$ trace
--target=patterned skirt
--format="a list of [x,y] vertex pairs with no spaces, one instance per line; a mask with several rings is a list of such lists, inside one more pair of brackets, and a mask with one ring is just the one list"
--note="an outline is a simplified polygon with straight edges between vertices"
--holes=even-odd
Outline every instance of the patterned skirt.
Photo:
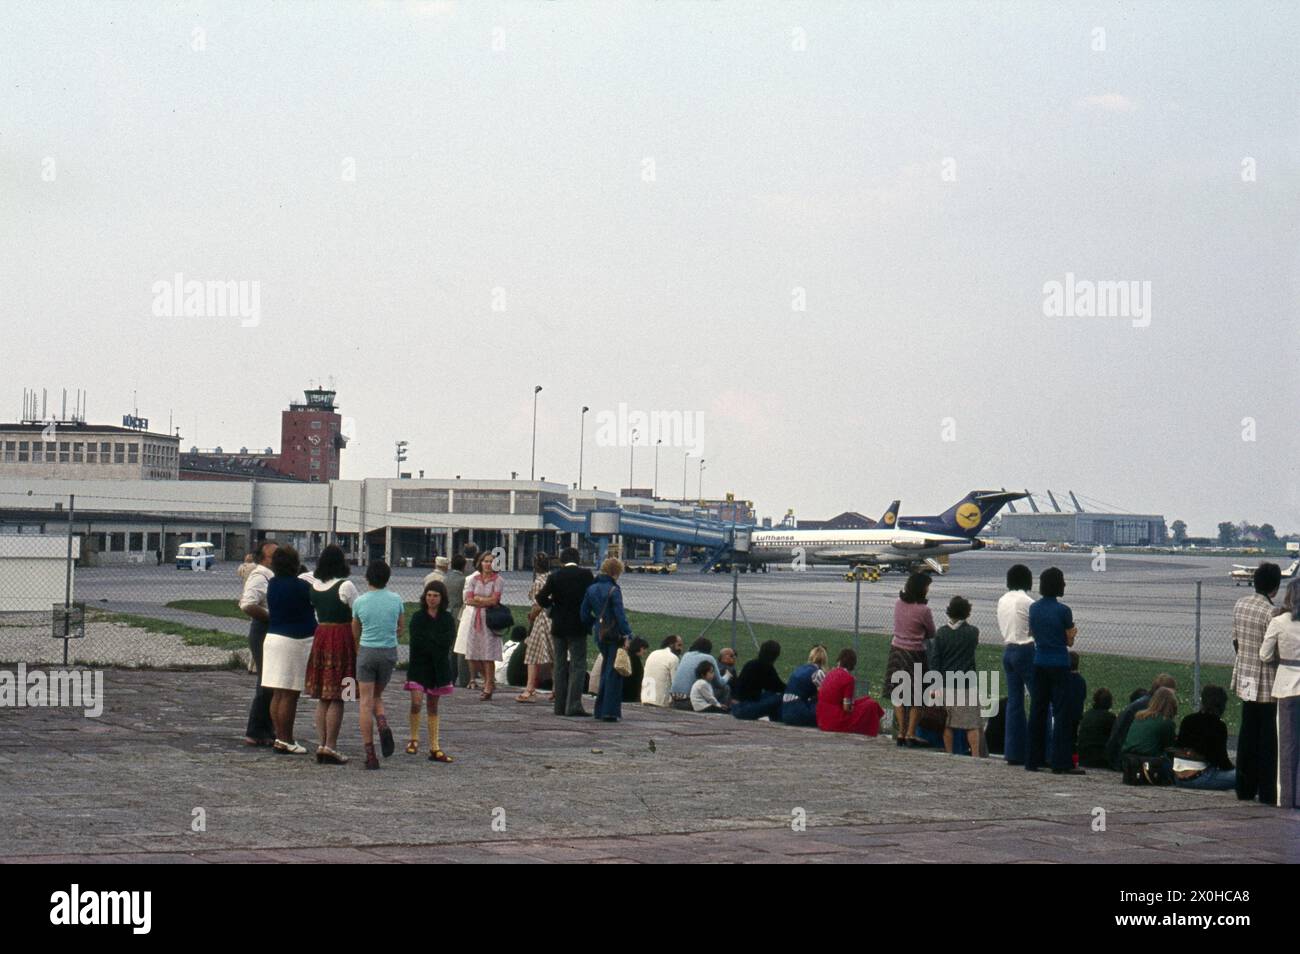
[[533,624],[529,635],[525,641],[525,664],[530,665],[544,665],[552,662],[552,648],[551,619],[544,611],[538,615]]
[[342,698],[342,685],[345,678],[356,678],[356,649],[351,623],[318,623],[306,673],[306,696],[326,700],[337,700]]

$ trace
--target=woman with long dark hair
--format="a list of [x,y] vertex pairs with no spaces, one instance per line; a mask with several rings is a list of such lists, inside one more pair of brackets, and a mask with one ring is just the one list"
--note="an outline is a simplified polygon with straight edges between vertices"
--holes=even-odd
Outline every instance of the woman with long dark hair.
[[317,623],[305,680],[306,695],[318,700],[315,722],[319,742],[316,757],[318,763],[343,764],[349,760],[337,751],[337,741],[343,717],[345,680],[355,681],[356,648],[352,630],[352,605],[358,595],[356,587],[348,578],[350,569],[340,546],[331,544],[322,549],[314,572],[301,576],[311,587],[310,598],[316,614]]
[[936,626],[927,602],[931,579],[928,574],[916,572],[910,575],[896,602],[894,610],[894,632],[887,664],[882,694],[894,695],[895,689],[894,673],[903,673],[898,685],[903,691],[903,704],[894,704],[896,742],[899,746],[926,747],[929,743],[917,738],[916,731],[921,715],[921,707],[914,704],[914,693],[921,690],[920,680],[928,664],[925,641],[935,638]]

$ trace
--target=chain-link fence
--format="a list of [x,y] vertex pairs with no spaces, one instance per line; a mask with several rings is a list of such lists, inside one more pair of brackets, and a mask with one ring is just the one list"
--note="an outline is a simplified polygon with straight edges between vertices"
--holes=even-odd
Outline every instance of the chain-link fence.
[[[26,537],[19,535],[0,536],[5,591],[0,601],[0,663],[59,664],[65,660],[98,666],[215,667],[247,666],[247,621],[236,605],[243,585],[237,561],[137,560],[85,567],[75,537],[70,567],[67,543],[52,536]],[[1163,671],[1178,679],[1180,708],[1188,712],[1199,686],[1212,683],[1227,686],[1232,662],[1232,605],[1245,592],[1224,575],[1202,579],[1183,573],[1161,575],[1157,567],[1093,572],[1082,557],[1074,568],[1059,554],[971,554],[931,585],[930,608],[941,626],[948,600],[959,593],[973,603],[971,622],[981,630],[980,669],[1000,670],[1001,642],[995,614],[1007,564],[1029,562],[1036,575],[1045,565],[1066,563],[1067,594],[1079,631],[1076,647],[1089,688],[1110,688],[1117,706]],[[778,668],[788,673],[817,644],[858,649],[858,682],[879,695],[901,575],[887,575],[876,582],[846,579],[846,571],[824,567],[731,576],[683,567],[672,575],[625,573],[622,584],[633,628],[655,648],[671,632],[689,642],[705,632],[717,650],[734,643],[741,665],[768,638],[784,646]],[[409,602],[415,602],[428,568],[397,567],[391,586]],[[531,574],[506,572],[506,600],[522,623]],[[74,605],[73,614],[60,612],[65,601]]]

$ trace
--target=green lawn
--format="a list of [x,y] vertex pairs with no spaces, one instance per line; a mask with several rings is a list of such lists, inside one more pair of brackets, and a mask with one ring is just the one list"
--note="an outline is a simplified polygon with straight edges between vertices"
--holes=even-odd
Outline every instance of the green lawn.
[[209,629],[198,628],[166,620],[162,620],[147,616],[132,614],[91,611],[88,621],[118,623],[151,632],[180,636],[186,645],[197,646],[206,646],[223,649],[235,650],[247,648],[247,637]]
[[[1133,688],[1148,687],[1156,674],[1166,671],[1177,679],[1180,717],[1195,710],[1192,700],[1192,668],[1191,664],[1103,654],[1083,654],[1080,668],[1091,692],[1100,687],[1109,688],[1115,699],[1114,712],[1124,707]],[[853,646],[852,631],[753,623],[754,637],[760,642],[775,638],[784,648],[778,667],[784,676],[806,660],[809,650],[818,643],[828,646],[832,662],[840,649]],[[635,634],[647,640],[654,649],[668,634],[680,634],[687,644],[699,635],[708,619],[627,610],[627,616]],[[865,680],[872,694],[879,698],[889,649],[889,635],[865,632],[859,637],[857,674],[860,694]],[[243,617],[230,600],[181,600],[168,603],[168,607],[223,617]],[[976,653],[979,668],[1001,672],[1001,647],[981,645]],[[1229,685],[1231,666],[1202,664],[1202,684]],[[716,650],[730,644],[730,619],[712,625],[708,634]],[[737,649],[742,663],[757,654],[743,623],[737,627]],[[1240,704],[1231,693],[1226,720],[1230,735],[1236,734],[1240,718]],[[527,607],[511,606],[517,623],[525,622]],[[407,603],[406,617],[416,608],[414,603]],[[401,642],[407,641],[404,622]],[[215,634],[230,639],[227,634]]]

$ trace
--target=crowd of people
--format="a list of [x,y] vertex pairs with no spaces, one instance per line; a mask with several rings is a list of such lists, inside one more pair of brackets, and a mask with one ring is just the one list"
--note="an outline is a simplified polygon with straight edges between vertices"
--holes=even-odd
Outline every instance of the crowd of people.
[[[383,704],[404,624],[411,649],[404,688],[410,695],[408,755],[420,752],[422,719],[431,762],[453,761],[441,747],[439,702],[459,688],[478,692],[480,701],[492,701],[499,676],[521,688],[517,703],[551,702],[555,716],[620,721],[624,702],[869,736],[879,735],[888,713],[855,676],[857,653],[846,647],[834,657],[820,644],[783,680],[776,667],[783,647],[770,639],[740,669],[734,647],[717,652],[706,635],[686,646],[680,634],[667,635],[656,649],[632,633],[619,584],[623,563],[606,558],[596,572],[581,566],[576,548],[562,550],[556,567],[544,553],[535,558],[526,625],[515,625],[492,554],[474,549],[437,561],[408,620],[401,597],[388,588],[391,570],[383,560],[365,567],[365,593],[352,583],[345,555],[336,545],[324,547],[313,570],[304,569],[294,548],[266,541],[242,568],[241,608],[250,618],[249,641],[258,676],[244,742],[286,754],[307,753],[294,734],[299,695],[316,699],[317,762],[345,764],[337,743],[346,701],[357,700],[366,768],[376,769],[397,747]],[[1282,578],[1277,564],[1263,563],[1255,573],[1254,592],[1234,607],[1232,691],[1243,703],[1235,766],[1227,751],[1227,689],[1205,685],[1196,711],[1177,721],[1175,677],[1161,673],[1116,715],[1112,691],[1099,687],[1089,696],[1075,644],[1078,633],[1059,568],[1043,570],[1034,599],[1032,571],[1021,563],[1010,567],[996,610],[1007,696],[984,701],[954,687],[975,685],[979,636],[968,598],[953,596],[938,627],[929,605],[930,575],[913,572],[899,594],[881,692],[891,698],[895,744],[984,757],[1001,753],[1008,765],[1071,775],[1094,769],[1120,770],[1133,783],[1235,791],[1240,798],[1297,808],[1300,726],[1300,581],[1292,582],[1281,607],[1274,605]],[[937,675],[938,700],[890,690],[928,673]],[[595,695],[592,712],[583,707],[585,694]],[[588,670],[588,646],[597,652]]]

